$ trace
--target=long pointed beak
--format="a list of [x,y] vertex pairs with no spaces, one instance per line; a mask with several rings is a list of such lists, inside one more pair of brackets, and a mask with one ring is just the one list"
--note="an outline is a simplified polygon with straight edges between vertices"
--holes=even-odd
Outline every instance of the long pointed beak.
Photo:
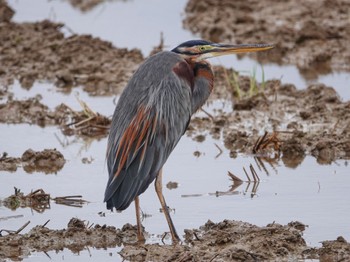
[[229,54],[233,54],[251,52],[263,51],[271,49],[275,46],[271,44],[243,44],[239,45],[219,44],[213,44],[214,48],[210,50],[210,52],[213,57],[218,56],[226,55]]

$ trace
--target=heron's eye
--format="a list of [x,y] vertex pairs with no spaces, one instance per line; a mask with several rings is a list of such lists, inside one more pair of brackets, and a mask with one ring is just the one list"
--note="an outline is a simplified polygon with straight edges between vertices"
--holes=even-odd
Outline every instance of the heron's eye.
[[200,51],[204,51],[208,49],[207,48],[206,46],[200,46],[199,49]]

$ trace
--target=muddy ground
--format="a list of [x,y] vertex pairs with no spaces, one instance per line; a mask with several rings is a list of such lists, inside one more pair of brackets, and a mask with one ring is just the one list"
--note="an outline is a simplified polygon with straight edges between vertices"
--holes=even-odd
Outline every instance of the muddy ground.
[[202,38],[211,40],[215,42],[252,43],[263,42],[276,44],[276,48],[272,52],[255,54],[251,56],[263,62],[273,62],[281,64],[295,64],[304,76],[312,79],[319,74],[326,74],[332,71],[350,71],[350,48],[348,44],[350,40],[350,25],[349,14],[350,2],[346,0],[320,0],[295,1],[291,0],[285,1],[266,0],[262,1],[250,0],[240,0],[236,1],[226,0],[222,1],[208,0],[189,0],[186,9],[186,16],[184,20],[184,26],[191,31],[199,34]]
[[[77,112],[63,104],[52,110],[41,102],[40,96],[24,100],[14,100],[11,88],[13,81],[18,80],[24,88],[28,89],[37,81],[50,81],[58,87],[58,91],[69,91],[76,86],[81,86],[91,95],[115,95],[121,91],[134,71],[144,58],[140,51],[117,48],[110,43],[88,35],[75,35],[63,25],[47,21],[32,23],[16,23],[11,21],[14,11],[0,0],[0,122],[7,124],[27,123],[42,126],[56,125],[66,135],[81,135],[95,138],[106,137],[111,120],[95,112],[82,102],[82,111]],[[263,157],[274,155],[281,157],[286,166],[294,167],[301,163],[306,155],[311,154],[322,164],[328,164],[337,159],[350,159],[350,102],[342,102],[332,87],[319,84],[310,86],[304,90],[299,90],[294,86],[274,79],[259,84],[252,78],[241,76],[232,70],[215,66],[215,89],[208,103],[221,99],[233,106],[231,111],[215,110],[210,114],[195,115],[186,134],[199,142],[205,140],[208,135],[222,139],[234,158],[238,153],[249,154],[256,153]],[[284,226],[273,223],[262,228],[240,221],[223,221],[217,224],[209,221],[199,229],[186,230],[183,243],[175,246],[170,245],[148,244],[135,245],[136,228],[126,224],[121,230],[108,226],[91,226],[77,219],[72,219],[65,230],[50,230],[45,226],[32,228],[28,234],[3,231],[0,240],[0,258],[20,259],[35,251],[61,250],[66,247],[76,253],[86,247],[104,248],[125,245],[120,254],[125,260],[140,261],[253,261],[269,260],[284,261],[306,258],[315,258],[324,261],[350,260],[350,246],[342,236],[333,241],[324,241],[321,248],[308,247],[302,236],[303,225],[296,221]],[[187,15],[185,23],[189,29],[215,41],[248,42],[273,42],[278,43],[274,51],[258,54],[260,60],[297,64],[301,70],[312,74],[321,67],[326,72],[333,70],[349,70],[350,52],[345,42],[349,40],[349,19],[343,19],[346,1],[310,1],[299,3],[300,8],[293,8],[294,1],[290,1],[284,6],[268,1],[235,1],[234,5],[227,2],[203,1],[189,1],[186,11]],[[3,155],[0,159],[0,170],[14,171],[20,166],[29,166],[30,172],[37,171],[42,162],[46,166],[58,162],[57,172],[64,164],[64,157],[57,151],[36,152],[29,150],[20,157]],[[70,1],[83,9],[80,5],[81,1]],[[90,1],[97,4],[102,1]],[[293,11],[286,15],[286,10]]]
[[136,243],[137,235],[137,228],[128,224],[124,225],[122,229],[117,229],[112,226],[89,224],[76,218],[72,218],[65,229],[57,230],[50,230],[46,225],[33,227],[28,233],[24,234],[2,230],[0,240],[0,259],[8,258],[19,260],[23,257],[28,256],[33,252],[59,251],[66,248],[75,253],[83,250],[87,247],[93,247],[99,249],[111,247],[124,246],[118,254],[127,261],[295,261],[299,259],[318,259],[322,261],[345,261],[350,259],[350,244],[341,236],[333,241],[324,241],[321,248],[308,247],[303,239],[302,234],[306,226],[299,222],[291,222],[287,225],[281,225],[273,223],[260,227],[244,222],[227,220],[217,223],[209,221],[198,229],[185,230],[184,240],[181,244],[173,245],[148,244]]
[[[227,74],[235,74],[221,68],[217,68],[216,87],[225,86],[214,91],[213,97],[222,99],[231,95],[232,100],[232,111],[217,110],[211,115],[193,117],[187,134],[197,141],[203,141],[207,135],[224,140],[225,147],[230,150],[232,158],[239,153],[251,154],[255,152],[264,156],[274,153],[281,157],[286,166],[294,167],[301,163],[306,155],[313,155],[320,164],[328,164],[337,159],[350,159],[350,102],[342,102],[334,89],[322,84],[311,85],[303,90],[297,90],[295,86],[290,84],[283,84],[278,80],[265,81],[264,85],[258,83],[253,95],[248,94],[251,90],[250,83],[252,78],[239,76],[236,82],[230,85],[224,82]],[[258,139],[264,135],[264,131],[268,132],[261,146],[256,148],[259,143]],[[240,87],[241,97],[237,98],[236,85]]]
[[63,168],[66,161],[62,153],[55,149],[46,149],[42,151],[37,152],[31,149],[27,149],[21,157],[15,157],[7,156],[7,153],[3,153],[3,154],[0,158],[0,171],[8,171],[15,172],[18,167],[22,167],[28,173],[38,172],[42,172],[46,174],[52,173],[56,173]]
[[[129,50],[122,48],[116,48],[109,42],[87,35],[78,35],[70,33],[65,34],[62,32],[68,30],[63,24],[55,23],[46,20],[35,23],[12,23],[10,14],[5,21],[1,22],[0,31],[0,73],[2,85],[9,85],[17,78],[24,88],[29,88],[33,85],[34,81],[41,80],[48,80],[53,82],[59,87],[68,89],[71,87],[80,85],[83,86],[85,91],[93,95],[114,95],[119,93],[125,85],[138,64],[144,59],[140,51],[135,49]],[[3,0],[1,10],[5,10]]]

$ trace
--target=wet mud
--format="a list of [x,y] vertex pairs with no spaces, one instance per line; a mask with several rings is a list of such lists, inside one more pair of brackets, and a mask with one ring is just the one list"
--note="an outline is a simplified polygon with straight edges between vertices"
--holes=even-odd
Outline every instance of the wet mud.
[[348,11],[350,7],[350,2],[342,0],[310,0],[302,2],[289,0],[280,2],[272,0],[258,1],[252,0],[226,1],[204,0],[189,0],[186,8],[184,26],[192,32],[199,34],[201,38],[216,42],[249,43],[275,43],[277,48],[267,53],[259,53],[250,55],[262,62],[275,62],[281,64],[295,64],[306,78],[313,79],[319,74],[324,74],[334,71],[350,71],[350,49],[348,43],[350,39],[350,22],[348,18]]
[[64,104],[59,105],[52,111],[45,105],[40,102],[40,96],[38,97],[32,98],[25,100],[14,100],[10,99],[3,103],[0,103],[0,123],[14,124],[25,123],[38,125],[42,127],[53,125],[58,125],[61,129],[64,135],[68,136],[75,135],[98,138],[107,136],[110,127],[111,119],[97,113],[88,107],[83,101],[80,101],[83,111],[76,111]]
[[29,149],[23,153],[21,157],[13,157],[7,156],[7,153],[3,153],[2,157],[0,157],[0,171],[8,171],[13,172],[17,171],[17,167],[23,167],[24,171],[28,173],[38,172],[42,172],[46,174],[55,173],[62,169],[66,161],[62,153],[55,149],[46,149],[42,151],[36,151]]
[[[56,85],[60,91],[70,92],[73,87],[81,86],[91,95],[114,95],[120,93],[135,70],[144,58],[139,50],[120,49],[107,42],[89,35],[75,35],[65,25],[48,21],[32,23],[16,23],[11,20],[14,12],[4,1],[0,0],[0,123],[9,124],[25,123],[43,126],[57,125],[66,136],[86,136],[95,138],[106,137],[112,120],[95,112],[80,100],[83,110],[76,112],[63,103],[53,110],[41,103],[40,96],[24,100],[14,100],[10,85],[17,79],[23,88],[30,89],[35,81],[48,81]],[[233,158],[240,153],[268,157],[275,154],[289,167],[297,167],[307,155],[313,155],[320,164],[328,164],[338,159],[350,159],[350,102],[341,101],[334,89],[323,84],[311,85],[304,90],[298,90],[295,86],[275,80],[259,83],[230,69],[215,67],[215,87],[208,104],[219,99],[232,105],[232,110],[215,109],[211,114],[201,112],[193,117],[186,135],[201,143],[208,135],[221,140]],[[342,236],[333,241],[324,241],[321,248],[308,247],[302,235],[305,225],[299,222],[292,222],[287,225],[271,224],[261,227],[244,222],[227,220],[217,223],[209,221],[198,229],[185,230],[184,240],[180,245],[154,244],[136,244],[137,227],[126,224],[121,230],[110,226],[91,225],[74,217],[64,230],[51,230],[46,225],[34,227],[26,234],[15,231],[0,229],[0,259],[20,260],[34,252],[61,251],[67,248],[75,254],[87,247],[102,248],[124,246],[119,255],[126,260],[136,261],[288,261],[308,258],[323,261],[350,261],[350,245]],[[255,2],[250,1],[220,2],[207,0],[195,1],[190,0],[187,4],[185,26],[207,39],[240,43],[272,42],[277,44],[275,49],[268,53],[255,54],[260,61],[295,64],[308,76],[333,70],[349,70],[350,61],[349,36],[349,19],[344,19],[347,1],[319,1],[312,0],[301,3],[287,2],[283,5],[269,1]],[[20,158],[3,154],[0,158],[0,171],[16,171],[20,166],[27,172],[56,173],[66,164],[63,155],[55,149],[38,152],[28,149]],[[5,201],[4,205],[9,208],[28,207],[41,213],[49,207],[49,201],[53,199],[57,203],[80,205],[80,201],[68,199],[64,197],[52,199],[46,192],[38,190],[27,194],[17,191]],[[103,1],[72,1],[72,5],[83,11],[87,11]],[[166,188],[173,189],[179,185],[175,182],[169,182]],[[90,163],[93,159],[84,158],[83,163]],[[154,51],[162,50],[162,42]],[[196,151],[194,156],[201,157],[201,152]],[[285,15],[286,10],[293,13]]]
[[[2,85],[8,85],[18,78],[23,88],[29,88],[33,85],[34,81],[41,80],[54,82],[56,86],[58,86],[67,91],[72,87],[77,86],[83,86],[84,90],[92,95],[114,95],[119,93],[125,85],[137,66],[143,59],[141,52],[135,49],[129,50],[122,48],[116,48],[109,42],[87,35],[78,35],[71,33],[67,37],[63,32],[69,30],[62,24],[56,23],[46,20],[34,23],[15,23],[10,20],[10,14],[6,20],[0,24],[0,73]],[[3,12],[11,12],[3,1],[0,10],[5,9]]]
[[[209,116],[195,116],[192,120],[187,134],[197,141],[204,141],[206,134],[218,139],[223,139],[225,147],[231,151],[232,157],[238,153],[267,155],[273,153],[279,154],[287,166],[294,167],[301,163],[306,155],[313,155],[320,164],[329,164],[337,159],[350,159],[350,102],[342,102],[334,89],[322,84],[311,85],[303,90],[298,90],[294,85],[282,83],[278,80],[270,80],[263,83],[257,83],[256,89],[251,93],[250,81],[254,81],[250,77],[239,76],[234,84],[225,83],[225,78],[224,74],[228,74],[225,69],[217,68],[217,73],[213,99],[231,97],[233,110],[226,112],[218,110]],[[265,134],[260,131],[265,131],[269,133],[266,138],[266,146],[255,152],[255,148],[259,139]],[[239,86],[241,97],[237,97],[237,86]]]
[[78,253],[87,247],[93,247],[98,249],[103,248],[120,246],[125,241],[136,238],[137,228],[130,225],[125,225],[121,230],[111,226],[90,225],[88,223],[75,218],[72,218],[65,229],[59,230],[52,230],[44,226],[37,226],[33,228],[26,234],[17,234],[13,233],[0,237],[0,259],[8,258],[17,260],[30,255],[33,252],[45,252],[54,250],[58,252],[64,249],[68,249],[74,253]]
[[184,241],[176,245],[145,244],[137,243],[137,228],[129,224],[124,225],[122,229],[104,225],[94,225],[76,218],[72,218],[65,229],[57,230],[49,229],[46,225],[33,227],[26,235],[16,231],[1,230],[0,245],[0,259],[8,258],[19,260],[33,252],[61,251],[68,248],[72,253],[77,253],[88,247],[103,248],[123,246],[119,254],[126,261],[291,261],[303,259],[320,259],[320,261],[344,261],[350,258],[350,244],[341,236],[336,240],[323,242],[321,248],[308,247],[302,235],[306,226],[299,222],[290,222],[287,226],[273,223],[260,227],[245,222],[228,220],[217,223],[209,221],[198,229],[191,229],[185,230]]

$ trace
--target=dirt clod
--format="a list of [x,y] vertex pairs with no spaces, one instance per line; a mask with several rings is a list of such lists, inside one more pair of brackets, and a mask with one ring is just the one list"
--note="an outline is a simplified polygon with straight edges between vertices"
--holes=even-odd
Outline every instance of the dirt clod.
[[62,169],[66,161],[63,155],[58,150],[54,149],[45,149],[42,151],[35,151],[31,149],[27,149],[20,158],[8,157],[5,152],[0,159],[0,170],[7,171],[16,171],[18,166],[22,166],[25,171],[29,173],[38,172],[43,172],[47,174],[51,173],[55,173]]

